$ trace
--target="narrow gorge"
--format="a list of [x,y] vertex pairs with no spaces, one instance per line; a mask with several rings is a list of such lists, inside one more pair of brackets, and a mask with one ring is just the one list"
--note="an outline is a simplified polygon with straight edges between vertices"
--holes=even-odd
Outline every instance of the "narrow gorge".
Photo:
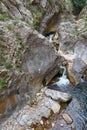
[[87,12],[87,0],[23,0],[0,0],[0,130],[87,130]]

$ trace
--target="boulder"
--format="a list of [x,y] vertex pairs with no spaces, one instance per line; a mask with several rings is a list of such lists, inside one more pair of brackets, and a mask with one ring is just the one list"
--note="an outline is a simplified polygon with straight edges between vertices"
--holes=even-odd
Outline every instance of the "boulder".
[[83,61],[79,58],[75,58],[73,61],[73,62],[70,66],[70,63],[68,67],[67,66],[68,70],[68,77],[72,84],[74,84],[74,85],[79,83],[82,77],[82,75],[83,75],[87,65],[83,62],[85,61]]
[[71,95],[66,93],[64,93],[57,91],[49,89],[48,88],[45,92],[45,95],[52,98],[54,100],[63,101],[61,102],[66,102],[72,99]]
[[[29,81],[29,87],[35,91],[35,89],[40,89],[42,85],[42,83],[44,80],[45,79],[47,79],[47,84],[49,83],[53,76],[54,77],[58,71],[58,69],[55,69],[58,65],[62,64],[62,63],[64,60],[64,58],[57,54],[52,44],[53,43],[51,43],[43,36],[39,34],[37,33],[39,32],[33,31],[31,34],[29,31],[26,43],[28,48],[29,48],[29,52],[28,52],[24,55],[23,68],[24,70],[25,68],[25,73],[29,74],[28,75],[28,80],[26,81]],[[47,74],[48,76],[49,74],[51,75],[50,78],[50,80],[46,78],[45,78]],[[53,71],[52,73],[50,72]],[[56,72],[54,71],[56,70]]]
[[[58,67],[64,60],[65,59],[58,54],[57,53],[52,43],[48,41],[48,39],[43,36],[36,31],[32,30],[28,25],[27,23],[20,21],[11,20],[8,22],[1,22],[2,27],[0,31],[0,38],[1,42],[0,47],[1,45],[2,50],[6,49],[6,51],[1,51],[1,56],[3,56],[3,58],[1,61],[1,66],[0,70],[1,76],[0,75],[1,80],[4,80],[5,73],[4,72],[2,77],[2,70],[6,68],[8,70],[9,70],[7,74],[9,75],[4,84],[8,86],[6,87],[10,87],[16,84],[17,88],[21,88],[21,86],[27,86],[28,89],[29,87],[29,95],[33,97],[36,92],[40,90],[43,86],[42,82],[46,79],[47,83],[47,85],[54,76],[55,76],[58,71]],[[48,76],[49,77],[50,74],[50,78],[45,78],[48,74]],[[9,28],[10,25],[10,30]],[[9,54],[8,52],[9,50]]]

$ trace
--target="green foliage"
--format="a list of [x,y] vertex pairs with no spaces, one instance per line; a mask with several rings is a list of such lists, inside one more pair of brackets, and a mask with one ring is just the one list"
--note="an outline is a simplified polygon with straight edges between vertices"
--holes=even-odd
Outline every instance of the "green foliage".
[[32,12],[30,13],[34,13],[35,11],[35,10],[32,4],[27,4],[27,8]]
[[12,25],[10,24],[7,25],[8,30],[12,30]]
[[14,19],[13,22],[14,26],[15,25],[20,21],[18,19]]
[[31,12],[33,17],[33,23],[28,25],[30,26],[28,27],[32,27],[30,28],[34,29],[38,30],[40,21],[45,10],[43,8],[35,6],[36,5],[28,4],[27,7]]
[[0,89],[5,87],[6,85],[6,81],[2,80],[1,82],[0,80]]
[[36,16],[34,18],[33,25],[34,29],[38,30],[39,26],[39,22],[42,17],[42,12],[38,12]]
[[78,26],[75,26],[75,28],[73,32],[74,37],[75,36],[78,36],[79,35]]
[[85,32],[87,32],[87,19],[84,19],[85,21],[83,28],[80,30],[79,31],[79,26],[77,26],[79,25],[75,26],[74,30],[72,34],[75,36],[79,36],[81,34]]
[[0,20],[3,21],[9,20],[9,19],[8,15],[4,13],[5,14],[0,14]]
[[4,60],[4,56],[0,54],[0,60]]
[[26,48],[25,51],[26,52],[30,52],[30,48]]
[[72,0],[72,2],[74,6],[83,8],[86,4],[86,0]]
[[0,65],[2,66],[5,61],[5,60],[4,53],[3,55],[4,50],[1,46],[0,49]]
[[29,24],[29,27],[32,27],[30,28],[38,30],[39,26],[39,22],[42,17],[42,12],[37,12],[37,15],[35,17],[34,15],[33,22],[32,24]]
[[12,67],[12,63],[10,62],[5,62],[4,64],[6,68],[7,69],[11,69]]

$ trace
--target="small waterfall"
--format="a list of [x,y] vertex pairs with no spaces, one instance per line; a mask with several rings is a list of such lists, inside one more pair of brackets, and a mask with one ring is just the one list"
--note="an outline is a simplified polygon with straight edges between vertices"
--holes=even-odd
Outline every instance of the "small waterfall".
[[60,66],[60,69],[63,69],[63,72],[62,77],[60,77],[58,82],[55,83],[57,86],[62,87],[66,86],[70,84],[70,82],[67,78],[66,73],[66,67],[64,66]]
[[61,69],[63,69],[63,73],[62,77],[66,77],[66,67],[64,66],[60,66]]
[[48,38],[51,43],[52,41],[54,34],[53,33],[49,35]]
[[85,82],[83,78],[81,78],[80,82],[83,82],[81,83]]

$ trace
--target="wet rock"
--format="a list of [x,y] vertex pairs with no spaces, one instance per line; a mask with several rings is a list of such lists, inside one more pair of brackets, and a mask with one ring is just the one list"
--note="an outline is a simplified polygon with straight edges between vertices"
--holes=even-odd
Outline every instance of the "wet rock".
[[[79,83],[76,87],[72,93],[73,97],[74,97],[69,105],[66,110],[67,114],[68,112],[69,114],[72,118],[75,126],[76,128],[76,130],[86,130],[86,124],[87,118],[86,120],[87,114],[86,107],[87,107],[86,103],[87,105],[87,100],[86,99],[87,97],[85,93],[86,93],[87,89],[87,83],[85,82],[82,83]],[[80,92],[80,96],[79,94]]]
[[87,68],[84,73],[84,78],[86,82],[87,80]]
[[52,99],[64,102],[68,102],[67,101],[71,100],[71,98],[72,98],[70,94],[64,93],[57,91],[49,89],[48,88],[45,92],[46,96],[53,98]]
[[44,86],[45,85],[48,85],[49,83],[52,79],[58,72],[59,68],[58,70],[58,67],[57,67],[52,70],[54,71],[52,71],[46,75],[43,81]]
[[58,119],[55,125],[51,130],[72,130],[70,125],[67,125],[65,121],[63,119],[59,119],[59,121]]
[[72,130],[76,130],[75,124],[73,122],[71,125]]

